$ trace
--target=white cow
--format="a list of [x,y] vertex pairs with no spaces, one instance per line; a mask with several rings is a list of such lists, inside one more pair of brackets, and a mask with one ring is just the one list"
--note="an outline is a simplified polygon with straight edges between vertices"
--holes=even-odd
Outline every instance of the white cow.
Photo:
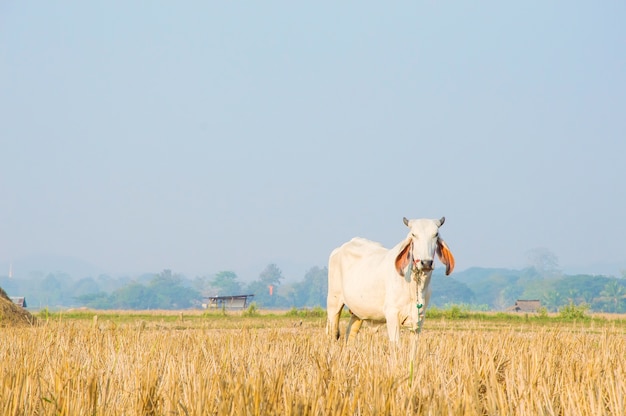
[[379,322],[386,322],[389,339],[393,342],[399,341],[400,325],[410,326],[414,330],[420,331],[430,296],[429,285],[433,269],[433,262],[435,251],[446,268],[446,276],[452,272],[455,264],[454,258],[447,245],[439,236],[439,227],[446,221],[444,216],[440,220],[422,219],[407,220],[403,218],[404,224],[411,230],[406,238],[390,250],[385,248],[380,244],[363,238],[354,238],[332,252],[329,260],[327,310],[328,314],[327,333],[339,338],[339,318],[344,305],[348,307],[352,315],[346,331],[347,341],[352,340],[358,332],[364,320]]

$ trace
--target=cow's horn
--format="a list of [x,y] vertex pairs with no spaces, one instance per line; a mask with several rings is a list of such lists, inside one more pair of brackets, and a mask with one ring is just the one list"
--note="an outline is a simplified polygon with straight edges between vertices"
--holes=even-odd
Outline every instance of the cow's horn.
[[409,226],[409,220],[405,217],[403,217],[403,221],[406,226]]

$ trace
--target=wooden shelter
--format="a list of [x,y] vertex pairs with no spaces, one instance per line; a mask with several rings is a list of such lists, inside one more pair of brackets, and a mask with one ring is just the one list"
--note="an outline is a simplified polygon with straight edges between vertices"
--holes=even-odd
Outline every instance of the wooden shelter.
[[23,308],[26,308],[27,306],[26,302],[25,297],[10,297],[11,301],[15,304]]
[[248,299],[253,297],[255,294],[250,294],[246,295],[218,296],[212,296],[205,299],[206,303],[202,305],[208,309],[245,309],[248,305]]

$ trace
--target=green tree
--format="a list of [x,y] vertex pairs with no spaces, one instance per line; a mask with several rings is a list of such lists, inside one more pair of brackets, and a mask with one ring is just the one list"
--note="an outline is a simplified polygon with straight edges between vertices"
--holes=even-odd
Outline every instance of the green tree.
[[304,277],[303,281],[294,284],[291,293],[290,300],[291,306],[300,307],[311,307],[318,306],[325,307],[328,289],[328,271],[326,267],[322,268],[315,266],[308,270]]
[[95,280],[101,290],[108,293],[114,292],[113,291],[131,283],[132,279],[128,277],[113,278],[105,274],[100,274]]
[[255,280],[257,281],[250,282],[248,286],[246,291],[250,294],[254,294],[254,302],[260,307],[270,307],[275,306],[276,302],[276,298],[277,294],[273,288],[270,294],[270,288],[260,280]]
[[594,296],[592,292],[588,290],[583,290],[579,295],[579,300],[583,303],[590,305],[591,305],[594,299]]
[[39,294],[40,298],[45,306],[69,305],[73,301],[67,286],[71,282],[71,278],[68,275],[60,273],[61,274],[48,274],[41,282],[39,286],[40,289]]
[[502,309],[509,307],[515,304],[515,303],[521,296],[524,290],[523,286],[517,284],[506,287],[500,293],[499,299],[501,302]]
[[259,306],[266,307],[286,306],[287,302],[286,300],[278,295],[278,289],[283,278],[281,270],[274,264],[269,264],[260,274],[258,279],[249,284],[247,290],[250,294],[254,294],[255,296],[254,300]]
[[[133,309],[179,309],[188,308],[200,303],[200,296],[199,292],[192,288],[183,284],[185,281],[181,275],[175,274],[166,269],[162,272],[153,276],[147,285],[134,281],[114,291],[108,298],[103,294],[97,294],[92,297],[80,297],[81,301],[88,302],[86,306],[108,308]],[[102,305],[108,301],[108,306]]]
[[172,285],[176,285],[180,283],[182,279],[182,276],[178,274],[173,274],[170,269],[165,269],[161,272],[150,279],[149,285],[153,287],[165,286]]
[[115,308],[124,309],[157,309],[156,302],[151,291],[148,290],[146,286],[136,282],[132,282],[132,283],[114,291],[110,298],[111,306]]
[[191,307],[194,303],[200,301],[200,295],[197,291],[190,287],[183,286],[183,276],[179,274],[173,274],[170,269],[166,269],[157,275],[149,282],[146,294],[147,298],[150,299],[150,308],[167,309],[178,309]]
[[578,289],[572,288],[567,291],[567,301],[571,304],[576,304],[578,299],[580,298],[580,292]]
[[76,299],[79,304],[95,309],[109,309],[113,307],[112,301],[110,297],[107,293],[103,292],[96,292],[98,293],[93,293],[81,295],[77,296]]
[[605,285],[604,289],[601,294],[608,302],[610,306],[609,312],[621,312],[623,308],[622,307],[623,301],[626,297],[626,290],[617,280],[613,280]]
[[237,280],[237,276],[234,272],[230,271],[220,271],[209,281],[209,285],[212,290],[214,290],[217,295],[225,296],[226,295],[237,295],[242,294],[242,289],[241,284]]
[[94,279],[90,277],[86,277],[76,282],[73,286],[73,296],[76,297],[83,295],[89,294],[93,294],[98,293],[100,289],[97,283]]
[[564,297],[558,293],[560,292],[554,291],[550,291],[543,296],[542,302],[549,311],[557,311],[561,306],[565,304]]
[[260,281],[267,285],[273,285],[277,287],[283,279],[282,272],[277,265],[272,263],[270,264],[260,273],[259,278]]

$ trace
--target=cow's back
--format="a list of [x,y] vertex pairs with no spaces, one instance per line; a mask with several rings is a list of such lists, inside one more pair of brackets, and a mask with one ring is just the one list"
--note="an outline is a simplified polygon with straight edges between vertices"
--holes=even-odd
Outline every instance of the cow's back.
[[388,250],[378,243],[362,238],[354,238],[332,252],[329,261],[329,297],[334,296],[336,300],[346,305],[354,314],[363,319],[384,320],[383,307],[385,296],[385,259],[388,254]]

